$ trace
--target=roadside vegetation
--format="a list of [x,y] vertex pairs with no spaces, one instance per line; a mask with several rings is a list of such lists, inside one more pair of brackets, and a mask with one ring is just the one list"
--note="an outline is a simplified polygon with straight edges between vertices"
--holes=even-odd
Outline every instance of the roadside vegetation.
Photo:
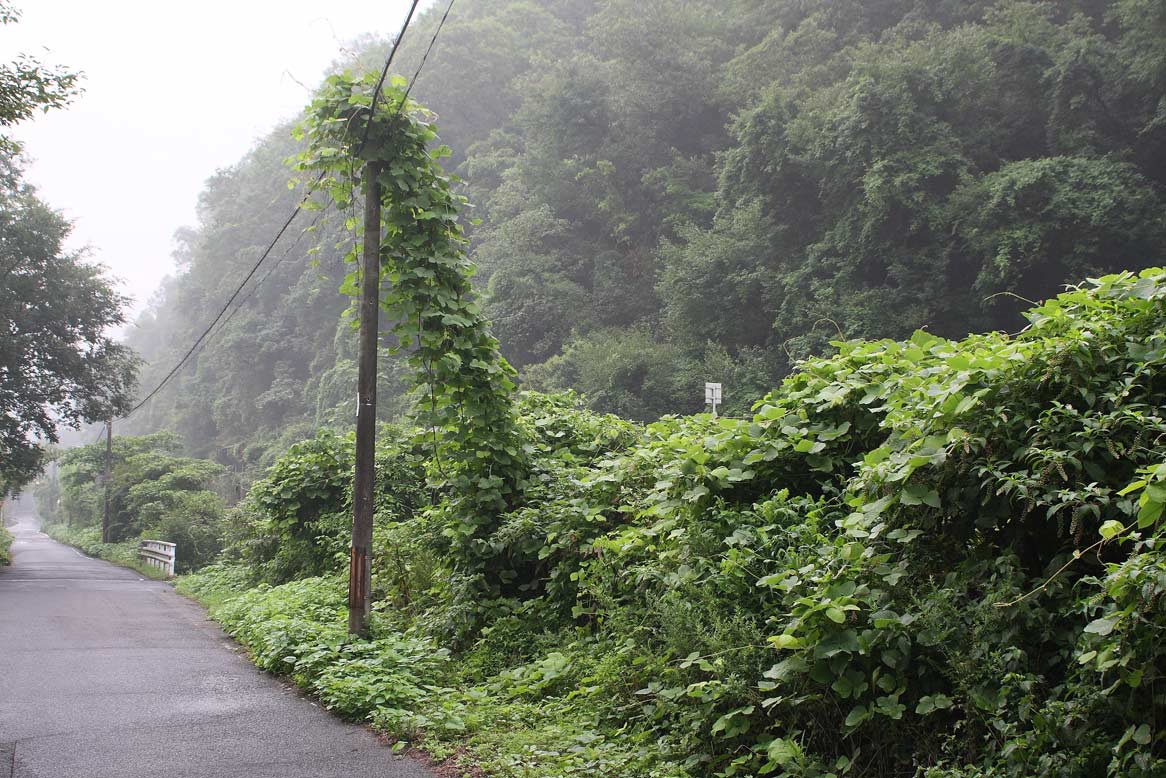
[[145,436],[117,436],[114,440],[109,488],[110,514],[108,542],[103,543],[101,530],[106,496],[105,474],[105,442],[70,449],[59,456],[57,478],[41,480],[34,493],[45,532],[53,538],[75,546],[89,554],[155,574],[156,570],[137,563],[138,540],[148,538],[178,544],[176,567],[180,573],[208,564],[223,547],[225,507],[224,495],[233,489],[224,467],[213,462],[177,455],[182,443],[173,433],[159,433]]
[[101,542],[100,527],[75,528],[60,524],[47,524],[42,527],[42,531],[54,540],[73,547],[92,557],[105,560],[121,566],[133,569],[148,577],[163,580],[166,576],[161,570],[149,566],[141,562],[138,555],[139,544],[135,541],[125,541],[106,543]]
[[475,561],[450,557],[447,540],[475,517],[427,488],[424,438],[388,428],[382,436],[374,587],[378,603],[371,640],[345,636],[344,581],[351,443],[330,435],[292,447],[239,507],[238,535],[216,564],[183,580],[183,590],[216,603],[213,613],[265,669],[288,675],[331,708],[441,756],[460,754],[495,775],[729,776],[733,775],[1154,776],[1166,769],[1162,716],[1166,574],[1162,521],[1166,476],[1160,439],[1166,434],[1166,270],[1096,280],[1031,310],[1023,333],[977,335],[953,342],[920,331],[907,341],[838,342],[836,355],[809,360],[755,406],[752,418],[667,417],[646,426],[586,411],[573,396],[524,395],[517,406],[531,466],[518,503],[480,543]]
[[10,549],[11,545],[14,539],[13,535],[0,522],[0,566],[11,564]]

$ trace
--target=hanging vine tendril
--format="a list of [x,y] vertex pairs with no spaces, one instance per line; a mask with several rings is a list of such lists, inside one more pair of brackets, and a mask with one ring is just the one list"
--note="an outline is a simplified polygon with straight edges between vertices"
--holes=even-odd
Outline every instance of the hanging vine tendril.
[[[474,298],[471,283],[474,268],[465,255],[466,241],[458,217],[467,200],[451,190],[454,179],[443,170],[439,161],[451,152],[445,146],[431,147],[438,140],[432,114],[403,94],[403,79],[389,84],[374,116],[368,116],[376,77],[330,76],[315,98],[296,136],[307,141],[306,149],[293,161],[297,170],[324,173],[319,186],[338,203],[350,203],[362,185],[349,164],[359,149],[361,162],[380,162],[378,179],[382,198],[380,262],[383,279],[381,307],[393,324],[398,351],[408,350],[414,385],[430,400],[415,411],[421,436],[435,439],[430,479],[449,493],[447,535],[451,541],[450,553],[469,571],[488,572],[492,554],[489,540],[503,513],[515,505],[527,467],[525,448],[513,408],[516,373],[503,357]],[[359,287],[358,269],[347,277],[342,290],[355,297]],[[363,247],[357,242],[346,259],[355,267]]]

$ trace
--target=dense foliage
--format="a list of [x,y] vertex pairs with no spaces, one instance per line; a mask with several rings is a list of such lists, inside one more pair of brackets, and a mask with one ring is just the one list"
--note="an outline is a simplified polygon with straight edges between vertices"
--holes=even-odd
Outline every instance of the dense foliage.
[[[354,457],[353,439],[322,432],[317,438],[294,445],[252,487],[233,524],[237,543],[231,554],[247,565],[255,579],[277,584],[300,578],[337,574],[347,568],[352,524],[351,486]],[[397,552],[382,534],[388,527],[408,523],[429,496],[425,491],[424,458],[398,428],[384,427],[379,431],[376,455],[377,480],[374,507],[377,519],[374,534],[374,558],[382,569],[390,565],[407,565],[411,561],[398,555],[389,560],[382,555]]]
[[[77,75],[58,67],[45,66],[33,57],[22,56],[10,63],[0,63],[0,498],[31,481],[41,469],[45,454],[39,441],[56,442],[58,425],[74,426],[111,417],[128,409],[136,364],[130,350],[107,335],[107,328],[124,323],[124,299],[114,291],[104,269],[85,260],[83,253],[67,250],[64,245],[72,225],[38,197],[33,187],[24,181],[19,144],[7,135],[6,129],[38,112],[62,106],[77,90]],[[0,27],[14,22],[19,14],[8,4],[0,1]]]
[[[321,177],[315,266],[278,262],[170,392],[133,423],[145,430],[174,425],[198,454],[253,466],[274,462],[233,516],[220,562],[185,581],[266,669],[288,674],[331,707],[441,756],[461,754],[497,775],[746,776],[1155,776],[1165,773],[1164,605],[1166,270],[1101,275],[1161,263],[1164,249],[1166,14],[1154,0],[921,2],[917,0],[558,2],[461,5],[415,93],[433,107],[456,154],[438,144],[434,120],[393,82],[368,125],[371,78],[335,74],[323,84],[293,144],[282,129],[207,188],[199,228],[183,234],[182,267],[135,338],[158,365],[245,270],[296,193],[282,190],[282,157]],[[384,416],[416,423],[382,431],[375,534],[375,618],[367,640],[344,636],[343,571],[351,491],[352,441],[317,427],[348,426],[354,383],[352,323],[335,323],[358,279],[342,263],[360,253],[356,190],[364,161],[382,161],[385,348]],[[669,415],[698,409],[703,379],[726,381],[729,417]],[[430,11],[402,51],[415,62],[438,17]],[[378,43],[354,55],[356,71],[380,54]],[[514,374],[507,355],[531,391],[512,399]],[[1040,305],[1066,282],[1099,276]],[[481,221],[458,219],[469,199]],[[449,156],[465,183],[441,170]]]
[[[907,341],[841,341],[834,356],[810,359],[755,406],[753,418],[667,417],[645,427],[583,411],[572,397],[527,396],[519,419],[534,448],[525,500],[490,539],[520,585],[512,595],[488,600],[459,585],[459,573],[440,552],[451,515],[443,509],[378,513],[378,534],[412,565],[404,569],[383,552],[375,569],[380,602],[371,641],[341,642],[343,582],[331,576],[251,589],[255,568],[226,564],[186,584],[220,602],[219,618],[271,669],[289,673],[335,708],[444,754],[469,743],[473,757],[498,775],[610,774],[653,776],[711,775],[1154,776],[1166,769],[1161,731],[1164,612],[1166,472],[1159,443],[1166,430],[1166,269],[1103,278],[1032,309],[1021,335],[982,334],[954,342],[920,331]],[[306,448],[289,455],[261,491],[294,504],[326,494],[317,475],[303,479]],[[348,469],[339,456],[321,464],[333,489]],[[433,642],[458,651],[456,663],[432,653]]]
[[229,491],[224,468],[213,462],[179,456],[180,440],[173,434],[162,433],[146,436],[115,436],[112,454],[111,481],[104,483],[105,442],[72,449],[61,455],[56,479],[44,478],[38,488],[38,510],[42,519],[76,529],[96,529],[92,542],[99,541],[107,492],[109,497],[109,540],[114,543],[145,537],[177,544],[177,566],[180,572],[201,566],[213,559],[222,548],[225,509],[222,493]]

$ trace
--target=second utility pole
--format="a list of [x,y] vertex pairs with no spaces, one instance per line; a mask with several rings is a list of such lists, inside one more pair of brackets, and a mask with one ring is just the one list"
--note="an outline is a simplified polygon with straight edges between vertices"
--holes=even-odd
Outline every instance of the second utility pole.
[[380,284],[380,188],[377,179],[382,164],[377,161],[368,161],[364,168],[364,222],[360,311],[358,380],[358,399],[353,500],[353,521],[348,602],[348,630],[350,634],[363,635],[367,634],[371,595],[370,566],[374,507],[376,394],[379,330]]
[[104,506],[101,530],[101,543],[110,543],[110,494],[112,471],[112,420],[107,420],[106,425],[106,449],[104,467]]

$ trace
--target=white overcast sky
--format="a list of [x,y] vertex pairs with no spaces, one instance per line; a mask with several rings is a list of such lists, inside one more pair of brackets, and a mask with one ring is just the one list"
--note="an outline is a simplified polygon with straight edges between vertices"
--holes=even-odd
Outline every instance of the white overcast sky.
[[408,0],[279,0],[203,0],[194,3],[169,0],[12,0],[23,15],[18,23],[0,28],[0,57],[7,62],[21,52],[83,72],[85,93],[66,108],[41,115],[15,128],[30,160],[26,178],[40,189],[41,197],[76,223],[71,246],[90,246],[93,258],[109,267],[140,312],[163,277],[172,272],[172,235],[178,227],[195,224],[195,205],[204,181],[218,169],[232,165],[278,122],[294,115],[310,99],[302,84],[314,88],[346,43],[365,32],[387,37],[397,33],[408,7]]

